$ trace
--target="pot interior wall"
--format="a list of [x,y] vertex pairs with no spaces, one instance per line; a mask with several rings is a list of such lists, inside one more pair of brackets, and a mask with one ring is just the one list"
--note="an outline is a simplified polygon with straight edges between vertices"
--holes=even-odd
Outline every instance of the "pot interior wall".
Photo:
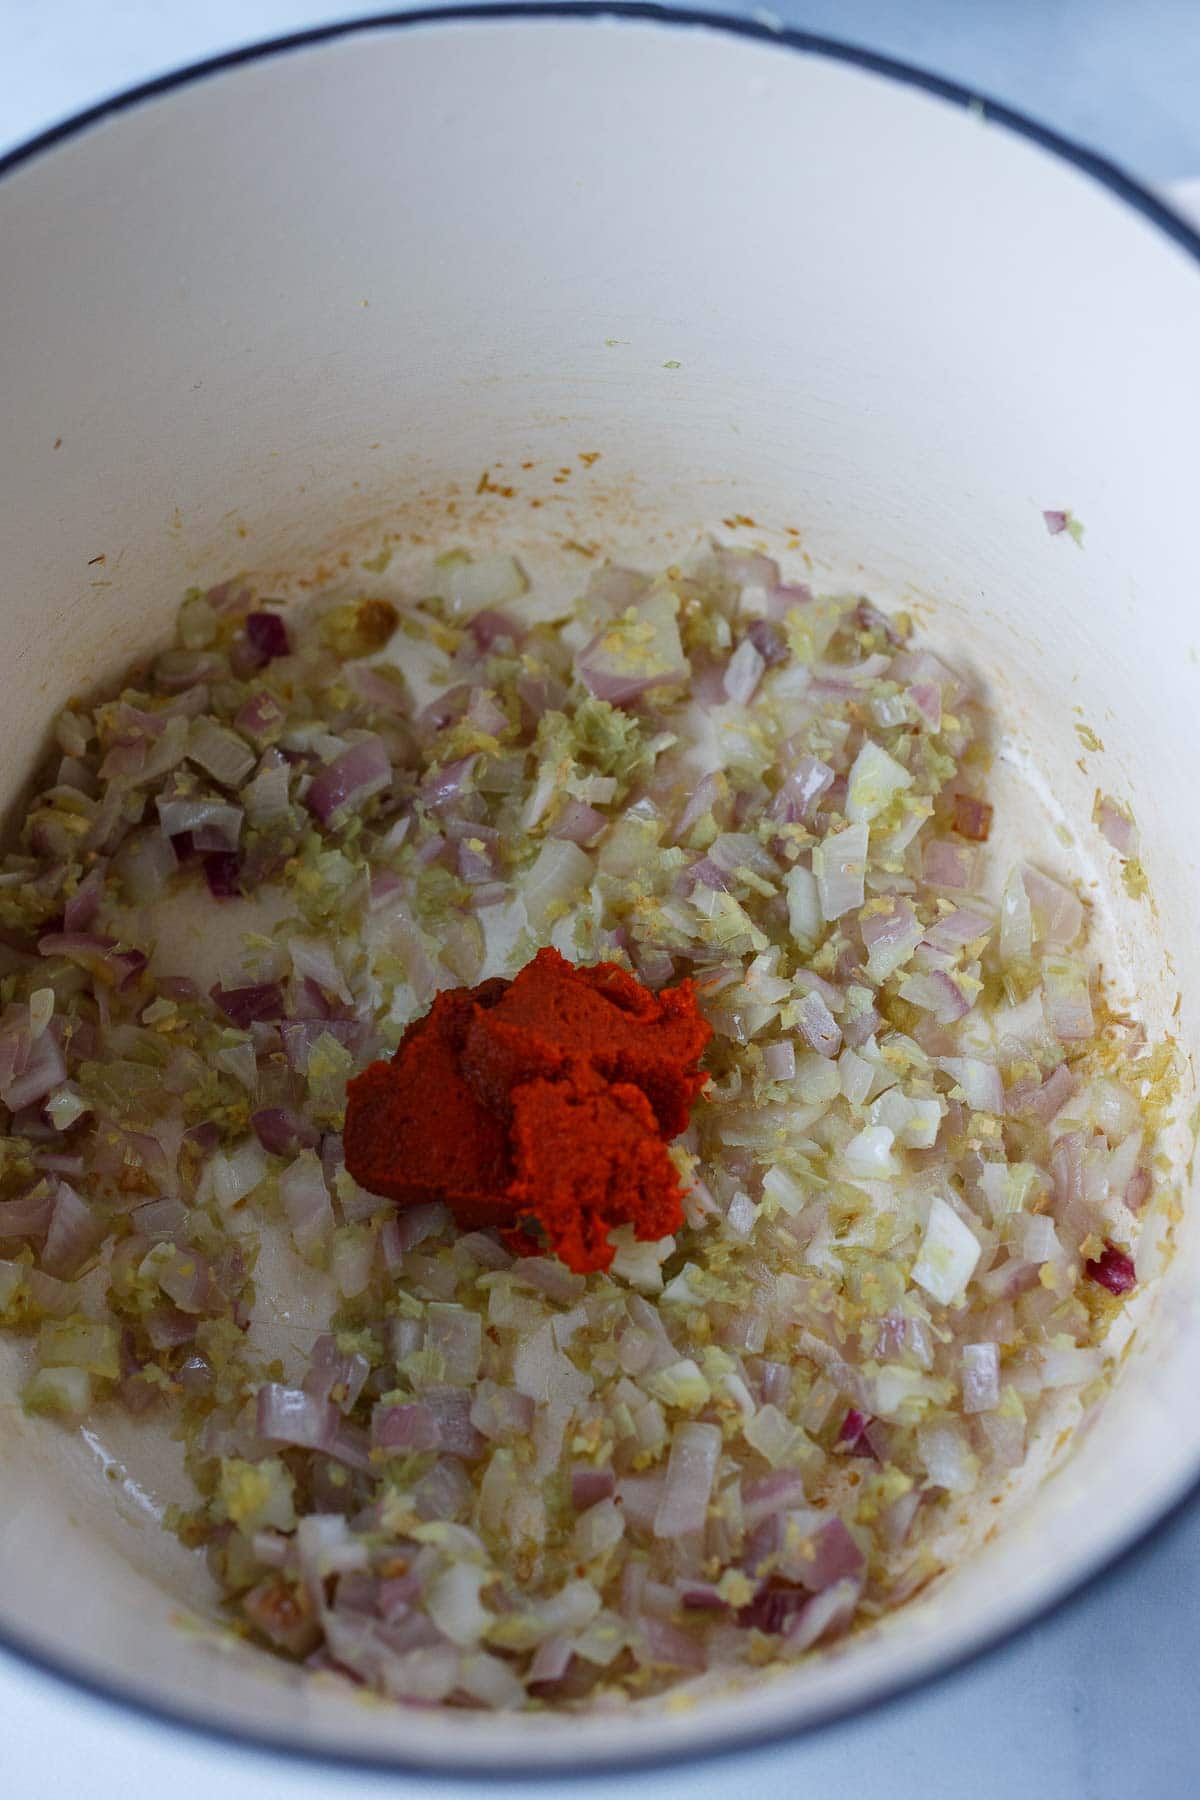
[[[110,680],[163,640],[183,588],[251,569],[280,592],[331,577],[365,589],[361,557],[394,541],[393,579],[449,543],[507,543],[575,580],[583,545],[662,562],[708,531],[812,562],[818,577],[917,607],[929,634],[989,684],[1006,729],[1001,747],[1075,833],[1061,858],[1093,888],[1118,988],[1151,1023],[1194,1041],[1200,965],[1191,919],[1198,803],[1189,772],[1200,677],[1191,595],[1192,427],[1200,394],[1197,268],[1155,227],[1072,167],[939,98],[826,58],[696,27],[535,18],[372,31],[246,64],[120,113],[15,170],[0,190],[0,353],[6,402],[0,453],[7,692],[0,727],[6,802],[22,793],[61,701]],[[265,1662],[176,1629],[177,1606],[205,1607],[204,1575],[86,1443],[5,1409],[6,1523],[0,1538],[0,1617],[7,1632],[80,1670],[174,1709],[285,1740],[481,1766],[615,1753],[607,1724],[368,1713]],[[1118,1386],[1064,1468],[980,1556],[889,1628],[814,1668],[691,1713],[629,1720],[616,1754],[654,1754],[813,1718],[939,1664],[1019,1620],[1145,1525],[1195,1474],[1200,1447],[1190,1426],[1200,1344],[1193,1298],[1200,1243],[1191,1214]],[[1088,822],[1097,786],[1134,802],[1155,904],[1128,902]],[[162,1493],[177,1478],[128,1432],[115,1452],[145,1489]],[[1041,509],[1070,506],[1086,526],[1083,548],[1046,532]],[[1075,728],[1086,720],[1106,747],[1085,755]],[[3,1381],[15,1384],[20,1354],[2,1343]]]

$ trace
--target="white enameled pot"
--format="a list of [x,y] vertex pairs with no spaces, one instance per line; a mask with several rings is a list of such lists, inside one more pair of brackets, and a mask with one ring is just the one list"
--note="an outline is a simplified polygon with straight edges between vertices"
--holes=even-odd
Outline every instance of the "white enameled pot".
[[[21,796],[57,706],[163,641],[183,588],[249,569],[286,588],[331,574],[392,533],[399,558],[448,542],[508,543],[536,562],[590,543],[662,563],[705,531],[812,560],[817,575],[916,606],[934,640],[986,681],[1004,723],[1001,761],[1029,809],[1074,831],[1061,853],[1092,888],[1117,984],[1159,1029],[1194,1043],[1200,987],[1195,908],[1200,623],[1195,595],[1196,421],[1200,414],[1200,242],[1148,195],[1085,155],[913,72],[739,22],[512,7],[341,29],[225,60],[129,97],[10,158],[0,185],[0,603],[4,651],[0,742],[6,801]],[[895,1619],[809,1667],[704,1705],[563,1720],[369,1708],[178,1621],[212,1609],[202,1570],[151,1517],[170,1479],[134,1431],[71,1434],[3,1407],[0,1639],[51,1668],[178,1719],[304,1751],[453,1770],[574,1772],[755,1742],[844,1714],[945,1668],[1018,1627],[1091,1574],[1175,1505],[1200,1474],[1200,1212],[1185,1208],[1177,1255],[1139,1297],[1139,1328],[1115,1391],[1048,1478],[960,1568]],[[1129,902],[1088,822],[1097,786],[1134,803],[1155,904]],[[1041,511],[1068,506],[1087,526],[1083,546],[1047,533]],[[14,1395],[21,1353],[2,1342],[0,1384]],[[1085,721],[1105,747],[1085,752],[1075,728]]]

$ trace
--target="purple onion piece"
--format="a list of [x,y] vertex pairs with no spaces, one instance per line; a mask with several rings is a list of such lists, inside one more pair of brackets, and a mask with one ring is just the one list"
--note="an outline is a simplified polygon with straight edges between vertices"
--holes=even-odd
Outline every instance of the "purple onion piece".
[[430,771],[421,783],[420,796],[424,804],[436,811],[449,806],[464,793],[478,758],[473,754],[452,761]]
[[97,864],[79,885],[74,895],[65,903],[63,917],[64,932],[71,933],[86,931],[93,923],[99,908],[105,880],[106,864],[102,862]]
[[38,1182],[29,1193],[0,1202],[0,1241],[42,1237],[48,1230],[54,1206],[54,1193],[45,1184]]
[[746,1529],[752,1531],[765,1520],[789,1509],[806,1504],[806,1494],[802,1476],[798,1470],[784,1469],[768,1475],[748,1480],[743,1485],[742,1494],[743,1516]]
[[248,613],[245,622],[245,634],[258,659],[259,666],[264,666],[272,660],[290,654],[290,643],[287,628],[283,620],[278,614],[262,611]]
[[67,1078],[66,1061],[54,1032],[48,1029],[32,1042],[17,1043],[19,1062],[6,1078],[0,1070],[0,1097],[13,1113],[42,1101]]
[[244,1030],[253,1022],[278,1020],[284,1016],[284,999],[282,989],[278,981],[248,985],[226,990],[218,984],[210,990],[211,997],[218,1008],[234,1026]]
[[567,801],[550,831],[550,836],[569,841],[584,847],[589,847],[595,843],[608,824],[607,818],[595,808],[581,801],[572,798]]
[[209,891],[215,899],[224,899],[240,897],[241,859],[235,851],[221,850],[207,853],[204,857],[204,872]]
[[392,766],[385,747],[379,737],[369,736],[356,741],[339,754],[313,781],[305,797],[305,803],[321,824],[326,825],[362,808],[368,800],[388,785],[392,776]]
[[789,654],[786,634],[779,623],[771,619],[759,619],[750,625],[747,635],[767,667],[776,666],[788,660]]
[[531,1689],[554,1686],[561,1682],[568,1670],[574,1654],[572,1643],[565,1635],[557,1634],[544,1639],[537,1649],[531,1662],[527,1678],[527,1682]]
[[571,1475],[571,1504],[577,1512],[582,1512],[601,1501],[612,1496],[615,1491],[615,1476],[611,1468],[599,1468],[584,1464],[573,1469]]
[[468,629],[478,649],[482,652],[489,652],[507,641],[515,647],[520,643],[524,635],[522,628],[503,612],[485,608],[472,616],[468,623]]
[[54,1200],[41,1259],[42,1268],[47,1273],[60,1279],[72,1279],[84,1266],[103,1240],[105,1225],[92,1206],[65,1182],[60,1182]]
[[417,1402],[392,1405],[377,1405],[372,1415],[371,1440],[373,1446],[380,1449],[408,1452],[431,1451],[441,1448],[441,1437],[437,1421],[429,1407]]
[[302,1148],[316,1149],[320,1141],[320,1133],[311,1122],[290,1108],[277,1107],[257,1110],[251,1117],[251,1125],[264,1149],[273,1154],[292,1157]]
[[283,725],[286,715],[281,703],[270,692],[262,691],[247,699],[234,717],[233,724],[242,735],[260,742],[275,732]]

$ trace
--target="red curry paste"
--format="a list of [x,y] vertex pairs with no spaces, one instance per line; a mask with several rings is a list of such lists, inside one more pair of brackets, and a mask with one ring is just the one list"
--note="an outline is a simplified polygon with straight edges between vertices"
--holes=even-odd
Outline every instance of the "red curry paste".
[[391,1063],[376,1062],[348,1085],[344,1141],[347,1170],[361,1185],[404,1206],[434,1200],[445,1202],[462,1228],[501,1227],[517,1247],[538,1248],[523,1230],[523,1221],[535,1220],[555,1254],[578,1273],[608,1267],[613,1257],[609,1228],[629,1222],[643,1242],[674,1233],[683,1223],[681,1186],[666,1145],[682,1130],[706,1078],[697,1065],[711,1034],[689,981],[655,995],[613,963],[577,968],[552,949],[543,949],[511,983],[499,979],[437,995],[429,1014],[409,1027]]

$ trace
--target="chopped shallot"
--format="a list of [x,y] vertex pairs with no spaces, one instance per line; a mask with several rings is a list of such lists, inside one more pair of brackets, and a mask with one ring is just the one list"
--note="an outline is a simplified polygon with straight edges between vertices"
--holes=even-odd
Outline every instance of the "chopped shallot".
[[[6,980],[0,1019],[0,1319],[24,1333],[31,1367],[21,1399],[53,1431],[122,1409],[180,1437],[194,1487],[176,1528],[204,1556],[236,1623],[264,1649],[406,1706],[611,1708],[800,1658],[905,1601],[951,1541],[975,1541],[1062,1398],[1091,1409],[1129,1331],[1120,1309],[1148,1278],[1141,1222],[1172,1216],[1159,1116],[1176,1074],[1172,1052],[1106,1000],[1084,900],[1057,860],[999,865],[983,688],[913,641],[905,614],[789,581],[760,549],[704,546],[655,578],[610,564],[533,585],[511,555],[450,551],[396,579],[390,541],[364,567],[401,601],[344,589],[284,605],[235,580],[186,594],[175,639],[120,697],[69,704],[0,880]],[[347,1083],[406,1042],[442,990],[509,978],[544,944],[583,964],[614,962],[657,990],[689,978],[714,1031],[705,1085],[671,1154],[683,1201],[671,1235],[638,1237],[636,1212],[612,1234],[612,1267],[583,1277],[554,1257],[531,1223],[478,1214],[459,1231],[435,1181],[385,1198],[351,1178],[343,1141]],[[1098,793],[1092,818],[1130,895],[1145,885],[1129,808]]]

